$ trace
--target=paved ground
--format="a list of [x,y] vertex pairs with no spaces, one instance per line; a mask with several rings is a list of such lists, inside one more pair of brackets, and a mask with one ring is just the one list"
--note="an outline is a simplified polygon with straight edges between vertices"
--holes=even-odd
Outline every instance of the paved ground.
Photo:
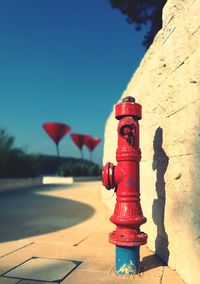
[[[75,284],[98,284],[102,283],[109,284],[133,283],[138,284],[161,284],[184,284],[177,273],[166,266],[149,250],[144,245],[141,249],[141,262],[142,272],[137,276],[130,278],[123,278],[115,276],[114,267],[114,246],[108,243],[108,234],[113,228],[109,220],[110,213],[101,202],[100,196],[101,184],[98,182],[83,182],[63,187],[55,186],[47,186],[40,188],[9,192],[0,194],[0,284],[11,284],[18,283],[23,284],[52,283]],[[71,270],[73,271],[67,275]]]

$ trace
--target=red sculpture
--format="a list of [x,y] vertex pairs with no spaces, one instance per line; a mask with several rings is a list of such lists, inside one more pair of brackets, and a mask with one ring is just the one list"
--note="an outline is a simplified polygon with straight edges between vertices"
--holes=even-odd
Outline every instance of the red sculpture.
[[84,143],[89,150],[91,154],[91,160],[92,158],[92,153],[93,151],[96,147],[101,141],[101,139],[99,138],[95,138],[91,136],[87,135],[86,137],[85,135],[85,139]]
[[83,153],[82,148],[85,142],[85,138],[88,136],[81,134],[79,134],[71,133],[70,135],[75,145],[80,149],[81,153],[81,157],[84,158],[83,155]]
[[59,143],[62,138],[71,130],[70,126],[69,126],[65,124],[53,122],[48,122],[43,124],[43,127],[46,132],[54,142],[56,145],[57,152],[57,156],[59,156]]

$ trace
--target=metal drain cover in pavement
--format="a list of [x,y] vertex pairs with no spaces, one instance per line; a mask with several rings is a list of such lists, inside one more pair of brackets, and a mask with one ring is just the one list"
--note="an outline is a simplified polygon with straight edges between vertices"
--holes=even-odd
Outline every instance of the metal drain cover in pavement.
[[65,278],[68,274],[72,272],[81,262],[77,261],[67,260],[53,259],[47,258],[33,257],[25,262],[9,271],[2,276],[12,278],[17,278],[29,280],[37,280],[41,281],[58,282]]

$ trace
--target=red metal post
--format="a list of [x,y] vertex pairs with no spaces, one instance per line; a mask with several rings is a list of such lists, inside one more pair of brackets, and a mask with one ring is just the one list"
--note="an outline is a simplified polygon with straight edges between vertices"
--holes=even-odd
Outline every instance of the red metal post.
[[[119,252],[119,247],[126,255],[128,247],[130,253],[136,249],[138,256],[133,256],[128,260],[130,263],[126,264],[128,258],[124,257],[124,263],[119,262],[116,257],[116,269],[118,274],[136,274],[139,269],[139,246],[146,244],[148,235],[140,231],[140,226],[146,222],[146,219],[143,215],[140,203],[140,186],[139,163],[141,159],[141,151],[139,147],[139,125],[138,120],[140,120],[142,116],[141,112],[142,108],[140,104],[136,103],[134,98],[130,97],[125,97],[115,108],[115,117],[119,120],[118,129],[118,147],[116,153],[116,159],[118,163],[116,166],[111,163],[107,163],[103,168],[102,173],[103,185],[109,190],[115,187],[116,193],[116,203],[114,213],[109,220],[116,225],[116,230],[110,233],[109,237],[109,241],[117,246],[117,256]],[[128,269],[124,269],[124,265],[130,265]],[[127,249],[123,251],[123,248]]]

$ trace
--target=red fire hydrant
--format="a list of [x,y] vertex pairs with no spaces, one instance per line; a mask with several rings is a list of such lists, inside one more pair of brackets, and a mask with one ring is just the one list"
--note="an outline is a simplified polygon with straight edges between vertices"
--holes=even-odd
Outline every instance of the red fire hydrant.
[[139,273],[139,250],[140,246],[146,244],[148,235],[140,231],[140,226],[146,222],[146,219],[143,215],[140,203],[140,187],[139,164],[141,157],[141,151],[139,147],[139,125],[138,120],[140,120],[142,116],[141,112],[142,108],[140,104],[136,103],[134,97],[125,97],[115,108],[115,117],[119,120],[118,129],[118,147],[116,153],[116,159],[118,163],[115,167],[112,163],[108,163],[103,167],[102,174],[103,185],[109,190],[115,187],[116,195],[116,203],[114,213],[109,220],[116,225],[116,230],[110,233],[109,240],[111,243],[116,245],[116,272],[121,275],[125,274],[129,275]]

